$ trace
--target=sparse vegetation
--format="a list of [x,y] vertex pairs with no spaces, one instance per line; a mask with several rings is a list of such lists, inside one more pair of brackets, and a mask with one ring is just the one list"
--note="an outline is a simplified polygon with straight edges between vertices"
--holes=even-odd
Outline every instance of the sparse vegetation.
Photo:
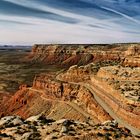
[[[76,138],[77,136],[77,139],[84,138],[87,136],[89,137],[94,136],[99,139],[110,140],[115,139],[124,140],[124,136],[125,138],[129,138],[131,139],[133,137],[133,139],[138,137],[133,136],[129,130],[125,129],[126,128],[116,126],[116,121],[107,121],[102,124],[91,125],[88,123],[77,122],[73,120],[61,120],[57,121],[53,120],[54,121],[50,124],[46,123],[45,124],[39,121],[46,118],[42,115],[37,115],[39,116],[36,116],[28,118],[28,122],[31,122],[29,123],[28,124],[26,119],[25,121],[18,117],[14,116],[9,118],[5,118],[0,120],[0,124],[2,124],[2,122],[4,126],[0,134],[0,139],[5,138],[17,139],[36,140],[54,139],[60,139],[64,137],[65,139],[68,138]],[[5,123],[10,123],[10,124],[14,121],[13,119],[19,120],[17,121],[20,122],[24,122],[17,126],[13,125],[9,130],[9,127],[5,126]],[[68,131],[64,132],[62,130],[64,126],[66,127],[67,125],[67,130]],[[111,128],[106,130],[108,131],[103,131],[108,127]],[[3,122],[3,120],[7,120],[8,121],[4,123]],[[8,134],[4,133],[7,132]],[[53,119],[48,119],[51,120]],[[99,128],[97,129],[94,128]],[[82,130],[81,128],[82,126]]]
[[23,84],[27,83],[26,84],[31,86],[32,84],[33,78],[34,80],[35,75],[44,72],[55,72],[60,70],[62,68],[59,68],[55,66],[51,66],[45,65],[41,63],[37,63],[27,62],[24,60],[27,55],[27,52],[15,52],[17,51],[10,52],[6,51],[2,52],[0,50],[0,79],[1,83],[0,84],[0,91],[7,92],[16,92],[18,89],[19,85]]

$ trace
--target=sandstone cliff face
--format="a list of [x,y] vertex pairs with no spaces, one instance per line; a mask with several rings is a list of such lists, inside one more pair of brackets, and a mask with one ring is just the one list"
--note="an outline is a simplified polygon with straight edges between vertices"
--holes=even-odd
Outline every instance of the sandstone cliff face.
[[94,57],[93,62],[98,62],[106,60],[113,60],[111,61],[121,60],[123,56],[123,52],[119,51],[109,50],[105,51],[94,51],[93,54]]
[[125,58],[122,64],[123,64],[123,66],[139,67],[140,67],[140,45],[138,44],[136,45],[131,45],[133,46],[129,47],[127,51],[125,51]]
[[103,46],[101,48],[101,50],[97,50],[96,45],[35,45],[32,47],[32,51],[28,57],[29,60],[35,62],[44,62],[47,64],[55,64],[68,67],[74,65],[83,65],[87,64],[91,62],[98,62],[102,60],[120,60],[123,56],[124,52],[112,49],[102,49],[107,47]]
[[[103,68],[98,72],[97,76],[91,76],[91,79],[92,83],[96,89],[95,89],[100,97],[111,107],[116,114],[117,115],[124,120],[130,124],[135,127],[140,128],[140,121],[139,114],[140,116],[139,108],[140,110],[140,105],[139,101],[130,100],[130,96],[127,100],[127,95],[126,97],[118,90],[114,89],[114,87],[113,86],[109,84],[109,82],[110,81],[110,83],[113,83],[113,81],[112,79],[119,80],[124,82],[128,80],[124,79],[123,80],[119,77],[110,73],[105,70],[104,69],[106,68]],[[138,95],[135,94],[135,99]],[[130,84],[129,86],[130,90],[131,90]],[[110,80],[105,80],[107,79],[111,79]],[[130,81],[132,80],[133,81],[131,78]],[[133,108],[134,105],[134,110]],[[115,72],[114,70],[113,72]],[[138,86],[137,88],[139,88]]]
[[[30,55],[29,54],[29,58],[33,60],[34,61],[44,62],[48,64],[56,64],[60,65],[67,66],[71,65],[76,64],[81,60],[82,56],[80,53],[80,51],[81,47],[78,48],[74,46],[60,45],[34,45],[32,49],[32,51]],[[92,56],[90,57],[86,60],[87,61],[82,63],[87,63],[92,60]]]
[[[35,77],[32,87],[26,87],[26,85],[21,86],[19,91],[17,91],[15,95],[4,105],[1,116],[10,115],[14,114],[22,116],[24,118],[26,118],[32,115],[36,115],[44,111],[46,112],[46,116],[53,113],[53,109],[58,108],[58,110],[62,110],[60,109],[58,104],[64,104],[63,108],[65,109],[65,102],[67,105],[67,101],[72,103],[68,104],[72,109],[74,103],[74,106],[78,106],[78,107],[75,108],[80,108],[79,110],[84,110],[81,112],[87,112],[84,114],[88,114],[92,117],[93,121],[94,119],[99,121],[97,122],[102,122],[111,119],[111,118],[104,110],[96,101],[90,91],[83,87],[83,86],[72,84],[70,84],[66,82],[59,82],[61,81],[55,79],[53,76],[41,74]],[[60,116],[64,116],[65,112],[67,113],[67,117],[70,118],[71,115],[78,119],[79,114],[78,116],[78,110],[76,112],[74,111],[69,113],[66,112],[68,111],[62,111]],[[82,116],[81,115],[80,120],[84,120]]]
[[138,45],[130,45],[132,46],[128,48],[126,52],[125,50],[125,56],[135,56],[140,55],[140,44],[136,44]]
[[28,60],[34,62],[43,62],[47,64],[53,64],[65,67],[68,67],[74,65],[84,65],[93,62],[97,62],[109,60],[117,61],[121,61],[122,59],[122,65],[125,66],[134,66],[132,67],[138,66],[139,68],[140,64],[140,44],[118,44],[117,46],[113,45],[108,46],[102,45],[104,46],[98,45],[43,45],[39,44],[41,45],[34,45],[30,54],[28,57]]
[[0,111],[0,116],[3,116],[11,114],[17,114],[23,116],[23,117],[27,115],[24,111],[23,113],[23,110],[20,110],[20,113],[19,110],[21,108],[25,108],[28,102],[32,97],[32,95],[28,95],[27,89],[22,90],[22,89],[18,91],[17,91],[14,96],[12,96],[5,104],[4,102],[0,108],[1,112]]
[[38,89],[42,89],[45,94],[47,97],[48,98],[59,100],[70,101],[77,103],[84,107],[87,111],[87,112],[97,118],[98,120],[103,121],[109,119],[111,119],[108,114],[104,111],[102,107],[99,105],[98,104],[94,98],[94,97],[90,92],[90,91],[86,89],[82,86],[68,83],[66,82],[62,82],[55,80],[51,77],[51,78],[47,75],[38,75],[34,80],[33,84],[33,88]]
[[92,63],[89,64],[84,66],[79,66],[79,67],[76,65],[71,66],[69,69],[62,74],[58,76],[61,77],[64,81],[75,82],[81,82],[85,81],[90,80],[90,74],[94,72],[95,71],[97,71],[96,67],[93,66],[96,66]]
[[126,57],[123,62],[123,66],[137,67],[140,67],[140,56],[134,56],[132,57]]

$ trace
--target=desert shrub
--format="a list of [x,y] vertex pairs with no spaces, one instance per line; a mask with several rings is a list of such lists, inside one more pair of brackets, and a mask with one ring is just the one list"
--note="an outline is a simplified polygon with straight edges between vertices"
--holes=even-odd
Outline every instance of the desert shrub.
[[59,139],[55,136],[53,136],[52,139]]
[[105,140],[112,140],[110,139],[111,133],[105,133],[104,137],[105,135]]
[[10,136],[5,133],[1,133],[3,134],[0,134],[0,137],[8,137]]
[[105,136],[101,133],[99,132],[98,131],[97,136],[101,137]]

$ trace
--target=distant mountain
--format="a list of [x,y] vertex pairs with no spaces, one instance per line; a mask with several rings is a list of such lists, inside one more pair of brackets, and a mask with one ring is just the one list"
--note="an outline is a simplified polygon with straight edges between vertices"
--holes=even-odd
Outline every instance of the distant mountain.
[[30,49],[31,47],[32,46],[28,46],[16,45],[0,45],[0,49]]

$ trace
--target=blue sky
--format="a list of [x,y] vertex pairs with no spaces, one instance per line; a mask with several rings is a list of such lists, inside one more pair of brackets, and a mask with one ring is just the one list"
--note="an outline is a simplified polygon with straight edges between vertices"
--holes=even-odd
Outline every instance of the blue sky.
[[140,0],[0,0],[0,44],[22,44],[47,43],[104,43],[127,42],[140,42]]

